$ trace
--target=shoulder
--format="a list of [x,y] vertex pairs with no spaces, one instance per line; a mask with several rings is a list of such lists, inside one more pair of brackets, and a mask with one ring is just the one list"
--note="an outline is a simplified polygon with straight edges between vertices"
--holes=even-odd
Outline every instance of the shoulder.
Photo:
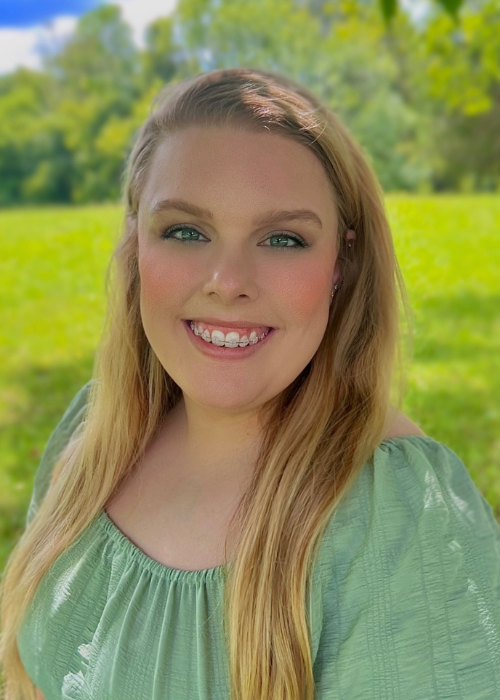
[[381,443],[328,523],[319,557],[321,638],[318,649],[321,658],[320,685],[328,686],[337,668],[333,660],[344,660],[345,683],[350,676],[361,697],[375,677],[386,678],[399,668],[405,671],[393,679],[408,698],[416,698],[415,688],[419,687],[424,698],[442,698],[448,683],[452,682],[459,698],[474,697],[478,685],[484,697],[496,697],[494,690],[500,690],[500,528],[490,506],[474,484],[464,463],[452,449],[430,437],[415,435]]
[[425,434],[420,427],[404,414],[393,407],[391,407],[390,415],[386,423],[387,431],[385,435],[385,439],[396,437],[401,437],[415,435],[425,436]]
[[50,436],[46,444],[34,479],[33,490],[26,518],[26,524],[30,523],[36,511],[50,484],[55,463],[73,434],[85,418],[87,408],[89,400],[89,392],[95,380],[91,379],[82,387],[78,391],[73,397]]
[[417,575],[437,577],[432,585],[437,585],[440,576],[459,572],[473,576],[475,571],[482,580],[496,581],[494,592],[500,604],[500,526],[490,505],[473,481],[463,461],[450,447],[427,436],[414,435],[389,439],[381,443],[357,476],[351,487],[328,521],[318,559],[319,575],[328,587],[333,573],[339,582],[346,572],[345,585],[355,585],[352,576],[354,568],[361,567],[364,573],[357,572],[375,585],[384,586],[388,579],[410,582]]
[[496,520],[492,508],[474,483],[464,462],[450,447],[420,432],[414,434],[396,435],[381,442],[360,474],[352,489],[351,502],[364,503],[363,508],[370,516],[364,520],[375,536],[378,527],[388,533],[393,531],[395,537],[404,539],[412,533],[435,544],[434,536],[440,532],[452,536],[455,528],[471,542],[484,530],[483,534],[494,535],[496,540],[497,556],[500,556],[500,526]]

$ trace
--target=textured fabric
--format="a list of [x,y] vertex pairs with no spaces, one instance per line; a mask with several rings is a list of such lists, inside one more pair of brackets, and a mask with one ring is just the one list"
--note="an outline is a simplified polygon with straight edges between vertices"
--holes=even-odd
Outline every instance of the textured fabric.
[[[349,494],[328,523],[314,567],[310,598],[307,603],[317,700],[498,700],[500,696],[500,529],[491,508],[472,481],[462,461],[451,449],[429,437],[413,436],[384,440],[364,467]],[[29,676],[48,700],[229,700],[227,660],[222,627],[222,567],[193,571],[176,570],[151,559],[128,539],[103,511],[55,562],[41,584],[17,638],[21,657]],[[88,384],[77,394],[48,443],[37,473],[27,521],[32,518],[46,491],[54,461],[84,414]]]

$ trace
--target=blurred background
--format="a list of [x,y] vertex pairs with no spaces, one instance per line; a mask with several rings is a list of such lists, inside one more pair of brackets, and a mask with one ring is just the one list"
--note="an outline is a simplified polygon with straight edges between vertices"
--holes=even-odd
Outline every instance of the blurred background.
[[474,482],[500,518],[500,0],[185,0],[100,2],[89,0],[19,0],[0,4],[0,568],[22,532],[35,475],[46,441],[78,389],[89,379],[105,313],[104,274],[120,230],[120,187],[125,159],[154,96],[165,83],[217,68],[243,66],[276,70],[308,86],[338,114],[364,148],[382,184],[396,248],[414,315],[415,339],[404,412],[430,436],[452,448],[465,463]]

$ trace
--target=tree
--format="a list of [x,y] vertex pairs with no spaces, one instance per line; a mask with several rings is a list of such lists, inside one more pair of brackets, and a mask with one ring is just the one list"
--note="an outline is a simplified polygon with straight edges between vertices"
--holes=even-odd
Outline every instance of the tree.
[[46,74],[20,67],[16,72],[0,77],[0,205],[6,205],[40,201],[63,201],[69,197],[72,165],[70,155],[63,142],[62,134],[58,126],[55,108],[55,86],[51,77]]
[[174,38],[174,24],[171,17],[166,17],[157,19],[148,26],[145,33],[145,50],[142,57],[143,59],[144,77],[148,82],[155,78],[159,78],[165,82],[169,82],[175,76],[178,67],[176,59],[177,51]]
[[419,74],[423,102],[431,106],[435,114],[434,124],[436,149],[441,155],[440,178],[449,188],[500,189],[500,145],[498,137],[498,125],[500,121],[500,7],[498,0],[478,0],[465,6],[459,27],[447,16],[437,14],[430,19],[422,33],[419,46],[424,68]]
[[100,201],[116,197],[120,174],[114,158],[110,158],[109,148],[102,149],[103,132],[109,136],[111,132],[107,125],[129,117],[143,90],[139,53],[133,41],[130,26],[121,18],[121,8],[111,5],[102,5],[80,18],[73,36],[60,52],[46,59],[45,68],[57,83],[60,97],[57,112],[59,126],[63,134],[64,145],[72,153],[75,166],[70,198],[75,202]]
[[466,186],[494,189],[500,181],[500,155],[496,130],[500,115],[500,65],[499,0],[467,0],[458,23],[430,0],[424,20],[416,24],[402,7],[388,23],[381,20],[380,5],[372,0],[198,0],[180,0],[173,14],[149,25],[144,50],[134,46],[130,27],[123,21],[120,8],[104,4],[80,18],[72,39],[46,57],[43,72],[21,70],[0,78],[0,204],[49,201],[89,202],[118,199],[125,160],[132,146],[134,133],[147,115],[153,97],[165,85],[208,70],[241,65],[278,71],[311,88],[336,112],[364,148],[386,190],[449,189]]

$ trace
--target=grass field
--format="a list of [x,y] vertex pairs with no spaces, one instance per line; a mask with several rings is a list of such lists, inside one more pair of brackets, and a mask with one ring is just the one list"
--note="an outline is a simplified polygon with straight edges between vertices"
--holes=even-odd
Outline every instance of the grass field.
[[[119,232],[122,211],[116,206],[96,206],[76,208],[62,207],[0,211],[1,324],[0,329],[0,569],[23,529],[35,473],[46,441],[74,394],[91,376],[95,348],[101,333],[105,310],[104,285],[105,270]],[[386,199],[398,257],[415,317],[414,355],[404,410],[428,435],[452,448],[465,463],[474,481],[500,519],[500,197],[491,195],[413,197],[393,194]]]

